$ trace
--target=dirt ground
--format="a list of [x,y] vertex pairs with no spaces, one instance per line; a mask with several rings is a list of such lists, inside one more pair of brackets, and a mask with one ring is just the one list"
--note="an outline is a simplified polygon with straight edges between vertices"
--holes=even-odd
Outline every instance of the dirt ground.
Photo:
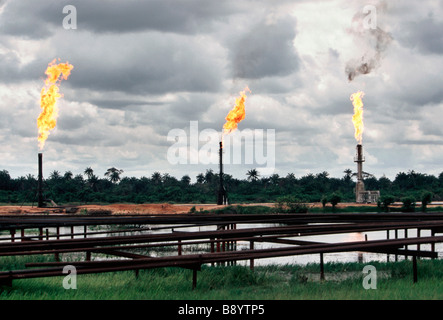
[[[176,214],[189,213],[192,207],[195,207],[196,211],[204,210],[217,209],[223,208],[224,206],[213,204],[175,204],[161,203],[159,204],[120,204],[98,205],[86,205],[58,207],[54,208],[50,207],[44,208],[39,208],[36,206],[0,206],[0,214],[6,215],[9,214],[22,214],[45,213],[69,213],[71,208],[78,208],[77,213],[84,209],[88,211],[97,210],[108,210],[112,212],[112,214]],[[247,206],[260,205],[273,207],[275,203],[258,203],[256,204],[242,204],[242,206]],[[350,205],[354,206],[359,204],[352,203],[348,204],[344,203],[345,204],[340,204],[336,207],[342,207]],[[321,206],[321,203],[311,203],[310,206]]]
[[97,210],[108,210],[112,212],[112,214],[173,214],[188,213],[194,205],[197,211],[201,209],[206,210],[216,208],[220,208],[221,206],[214,205],[176,204],[161,203],[163,204],[120,204],[98,205],[87,205],[55,207],[39,208],[36,206],[0,206],[0,214],[17,214],[50,213],[69,213],[71,208],[78,208],[76,212],[81,212],[82,208],[88,211]]
[[[175,204],[161,203],[159,204],[120,204],[98,205],[90,205],[68,206],[52,208],[51,207],[43,208],[38,208],[35,206],[0,206],[0,215],[17,214],[50,213],[69,213],[71,208],[76,208],[78,213],[83,209],[88,211],[97,210],[108,210],[112,212],[112,214],[178,214],[189,213],[192,207],[195,207],[196,211],[204,210],[217,209],[223,208],[224,207],[214,204]],[[342,208],[348,206],[367,206],[376,207],[376,204],[339,203],[336,208]],[[257,205],[274,207],[275,203],[256,203],[254,204],[242,204],[242,206],[252,206]],[[322,203],[310,203],[309,206],[320,207]],[[440,205],[443,205],[440,203],[429,205],[429,207]]]

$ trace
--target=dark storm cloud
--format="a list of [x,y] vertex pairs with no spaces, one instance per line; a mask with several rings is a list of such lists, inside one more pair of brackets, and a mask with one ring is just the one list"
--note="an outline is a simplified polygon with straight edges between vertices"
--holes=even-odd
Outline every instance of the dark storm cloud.
[[224,19],[224,17],[235,12],[238,5],[231,1],[221,1],[191,0],[186,1],[172,0],[165,1],[161,0],[139,1],[135,0],[117,1],[118,0],[100,1],[79,0],[75,1],[64,0],[60,1],[39,1],[37,5],[36,1],[28,0],[14,1],[8,0],[0,22],[1,29],[5,34],[35,39],[41,39],[50,36],[54,33],[55,28],[62,28],[63,19],[69,14],[62,11],[66,5],[74,5],[77,12],[77,27],[83,30],[99,33],[114,33],[137,32],[151,30],[184,34],[190,34],[196,32],[204,32],[212,29],[213,23]]
[[197,32],[205,32],[205,30],[211,29],[214,21],[221,20],[226,16],[234,12],[230,5],[231,1],[217,1],[195,0],[181,1],[177,0],[171,1],[158,0],[144,1],[143,2],[134,0],[124,1],[118,1],[96,2],[92,5],[90,1],[83,0],[76,3],[79,19],[78,23],[89,30],[100,33],[105,32],[130,32],[148,30],[155,30],[165,32],[183,33],[187,34]]
[[34,61],[27,64],[22,64],[19,56],[16,51],[8,51],[4,53],[0,53],[0,83],[11,83],[20,82],[24,80],[35,79],[45,79],[44,70],[50,61],[41,62],[39,61]]
[[9,51],[2,54],[0,54],[0,81],[4,81],[6,80],[10,81],[14,81],[20,78],[20,74],[19,65],[20,61],[17,53]]
[[57,132],[57,134],[53,134],[48,138],[48,142],[54,143],[58,143],[61,145],[101,146],[122,146],[127,141],[120,135],[110,130],[104,131],[99,129],[98,127],[91,126],[86,130],[84,130],[78,133],[70,132],[69,130],[65,130],[62,132]]
[[286,76],[298,70],[299,66],[299,59],[297,54],[293,45],[293,41],[296,35],[295,29],[296,25],[295,18],[287,16],[274,21],[270,22],[265,18],[257,24],[250,30],[237,40],[232,48],[233,74],[234,78],[243,78],[256,79],[265,77],[280,76]]
[[61,27],[63,16],[61,3],[44,1],[39,1],[37,5],[35,1],[28,0],[18,1],[5,1],[3,12],[0,16],[0,28],[3,34],[19,37],[38,39],[43,39],[53,34],[52,25],[58,23]]
[[162,102],[153,102],[140,100],[118,99],[109,99],[103,98],[105,99],[87,99],[86,101],[101,108],[108,109],[115,109],[119,110],[124,109],[140,109],[141,106],[147,106],[145,105],[154,106],[160,106],[165,104]]
[[217,95],[210,93],[189,92],[191,93],[176,93],[173,101],[164,102],[158,105],[147,105],[139,106],[137,112],[132,109],[125,109],[124,122],[126,126],[141,127],[148,126],[154,130],[159,134],[163,136],[167,136],[170,130],[176,128],[188,130],[190,125],[190,121],[198,121],[198,125],[201,130],[208,128],[213,128],[217,130],[222,126],[224,120],[224,116],[218,117],[212,114],[209,119],[205,119],[205,115],[210,108],[217,100]]
[[405,23],[399,33],[400,37],[399,41],[404,45],[413,48],[415,48],[424,54],[443,54],[443,22],[434,20],[436,19],[433,16],[417,21]]
[[160,94],[168,92],[185,91],[195,91],[210,92],[219,90],[221,78],[221,68],[212,57],[208,55],[204,45],[186,37],[171,35],[145,35],[147,36],[118,41],[104,39],[96,43],[90,43],[94,55],[89,56],[82,50],[66,48],[64,56],[69,57],[75,68],[70,79],[70,84],[77,88],[85,88],[104,92],[109,91],[118,91],[133,94]]
[[189,124],[189,120],[193,120],[200,119],[201,117],[209,108],[215,101],[214,99],[215,97],[207,94],[195,93],[191,97],[187,99],[181,96],[168,107],[168,112],[175,117],[174,118],[183,123],[183,120],[186,119],[185,123]]
[[[118,37],[104,36],[97,38],[91,35],[76,34],[68,39],[71,41],[64,41],[64,34],[58,34],[54,37],[54,51],[63,61],[68,61],[75,66],[68,81],[64,82],[63,86],[86,89],[104,93],[113,91],[124,92],[130,94],[162,94],[168,92],[186,91],[197,92],[213,92],[219,90],[223,76],[223,66],[217,62],[217,57],[210,54],[207,45],[195,39],[184,36],[172,34],[151,34],[129,35],[122,38]],[[54,58],[45,51],[37,53],[34,59],[26,64],[21,62],[18,54],[13,50],[0,55],[0,82],[8,83],[44,79],[44,72],[48,63]]]

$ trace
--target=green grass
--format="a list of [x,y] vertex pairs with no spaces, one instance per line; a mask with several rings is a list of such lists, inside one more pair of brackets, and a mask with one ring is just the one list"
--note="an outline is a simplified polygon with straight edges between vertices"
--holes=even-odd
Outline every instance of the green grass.
[[[389,276],[377,278],[377,290],[365,290],[362,285],[364,275],[362,271],[366,264],[352,263],[325,263],[325,271],[327,276],[333,275],[340,279],[344,275],[352,274],[351,278],[335,280],[315,281],[308,280],[310,274],[319,275],[319,266],[315,264],[304,266],[291,265],[256,267],[252,272],[248,267],[238,266],[215,267],[203,266],[197,277],[197,288],[192,291],[192,271],[178,268],[165,268],[150,270],[140,270],[138,277],[131,271],[77,276],[77,290],[67,290],[62,287],[63,277],[14,280],[12,288],[4,287],[0,289],[0,300],[170,300],[222,300],[295,300],[300,299],[318,300],[322,299],[331,300],[361,299],[366,300],[400,300],[411,299],[438,300],[443,298],[443,260],[418,260],[418,282],[414,284],[412,280],[412,261],[406,261],[386,263],[374,262],[370,264],[376,267],[378,274],[384,273]],[[23,268],[25,261],[50,261],[51,257],[12,257],[2,258],[1,267],[4,270]]]
[[201,213],[222,214],[262,214],[275,213],[276,211],[274,207],[259,205],[244,206],[240,205],[230,205],[222,208],[216,209],[203,210],[195,211],[195,213]]
[[[197,211],[194,212],[201,213],[230,214],[258,214],[281,213],[275,206],[253,205],[248,206],[236,205],[232,205],[218,209],[214,209]],[[308,213],[365,213],[375,212],[386,213],[385,210],[376,206],[352,206],[340,207],[340,203],[335,209],[330,205],[327,205],[325,208],[321,207],[314,207],[307,203]],[[435,207],[427,208],[426,212],[430,213],[435,212],[443,212],[443,207]],[[402,212],[402,209],[399,207],[394,207],[390,209],[390,212]],[[416,207],[414,212],[418,213],[422,212],[420,207]]]
[[339,207],[340,203],[335,209],[331,207],[333,206],[328,205],[324,208],[320,207],[310,207],[308,211],[310,213],[353,213],[372,212],[385,212],[381,210],[380,209],[380,208],[372,206],[353,206]]

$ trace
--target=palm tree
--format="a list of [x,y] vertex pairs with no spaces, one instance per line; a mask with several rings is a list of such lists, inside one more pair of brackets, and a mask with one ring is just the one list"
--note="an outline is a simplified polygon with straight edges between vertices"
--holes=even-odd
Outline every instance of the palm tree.
[[91,179],[91,178],[93,175],[93,169],[91,167],[87,167],[84,172],[84,174],[89,178],[87,179]]
[[154,184],[158,184],[157,185],[162,183],[162,177],[160,172],[155,172],[151,175],[151,179]]
[[73,173],[70,171],[66,171],[63,177],[65,180],[71,180],[73,176]]
[[84,182],[84,179],[82,175],[80,174],[78,174],[74,176],[74,180],[80,182]]
[[287,180],[294,181],[296,178],[294,173],[288,173],[286,177],[285,177]]
[[255,169],[250,169],[252,170],[247,170],[249,171],[245,174],[248,176],[247,180],[250,181],[254,181],[254,182],[258,180],[259,174],[257,170]]
[[53,180],[57,180],[61,178],[60,172],[56,170],[55,170],[51,172],[49,178]]
[[316,177],[316,178],[321,180],[325,180],[329,177],[329,173],[325,171],[322,172],[317,174]]
[[205,175],[204,177],[203,173],[201,173],[197,175],[196,178],[197,183],[202,184],[203,184],[205,180]]
[[265,190],[269,184],[270,184],[271,180],[269,177],[262,177],[260,180],[261,184],[265,187]]
[[282,178],[283,182],[283,186],[284,185],[288,187],[293,187],[296,182],[296,178],[294,173],[289,173],[285,176],[287,177]]
[[164,173],[161,178],[164,184],[169,186],[174,185],[177,181],[177,179],[169,174],[170,173]]
[[343,171],[345,173],[345,177],[344,175],[343,180],[347,183],[349,183],[351,180],[353,174],[351,169],[348,168]]
[[121,174],[125,171],[117,169],[114,167],[107,169],[106,173],[104,175],[108,177],[112,183],[116,183],[121,180],[120,175]]
[[5,190],[7,190],[10,184],[11,178],[8,171],[7,170],[3,170],[1,171],[0,172],[0,189]]
[[274,185],[275,185],[279,184],[280,178],[280,176],[276,173],[275,173],[271,175],[270,178],[270,182]]
[[187,186],[190,184],[191,180],[192,179],[188,176],[190,175],[184,175],[181,179],[181,183],[182,183]]
[[215,176],[215,175],[212,169],[207,169],[206,172],[205,177],[205,181],[206,183],[210,183],[214,180]]
[[88,178],[88,182],[90,186],[93,189],[91,190],[97,191],[97,187],[99,180],[98,176],[97,176],[93,174],[89,177]]

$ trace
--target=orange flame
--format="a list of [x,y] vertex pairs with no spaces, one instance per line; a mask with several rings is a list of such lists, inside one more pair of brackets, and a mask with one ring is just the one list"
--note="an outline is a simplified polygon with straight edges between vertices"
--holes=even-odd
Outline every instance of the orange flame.
[[62,96],[59,92],[58,83],[62,79],[67,80],[73,67],[70,63],[60,63],[56,66],[56,58],[53,61],[49,63],[45,73],[47,77],[45,81],[45,87],[43,87],[41,91],[40,106],[42,110],[37,120],[38,131],[39,133],[38,140],[40,149],[43,149],[45,142],[49,135],[51,129],[55,129],[58,112],[56,105],[57,100]]
[[244,104],[247,96],[246,95],[246,91],[251,92],[247,85],[244,90],[240,92],[240,97],[236,98],[235,105],[231,111],[228,114],[226,118],[226,122],[223,127],[223,134],[228,134],[237,129],[238,125],[238,123],[244,119],[245,117],[245,106]]
[[358,91],[350,96],[350,100],[351,100],[354,107],[354,114],[352,118],[352,121],[354,125],[355,131],[355,137],[359,144],[363,143],[362,142],[362,136],[364,127],[363,124],[363,103],[361,98],[364,96],[364,92],[360,91]]

